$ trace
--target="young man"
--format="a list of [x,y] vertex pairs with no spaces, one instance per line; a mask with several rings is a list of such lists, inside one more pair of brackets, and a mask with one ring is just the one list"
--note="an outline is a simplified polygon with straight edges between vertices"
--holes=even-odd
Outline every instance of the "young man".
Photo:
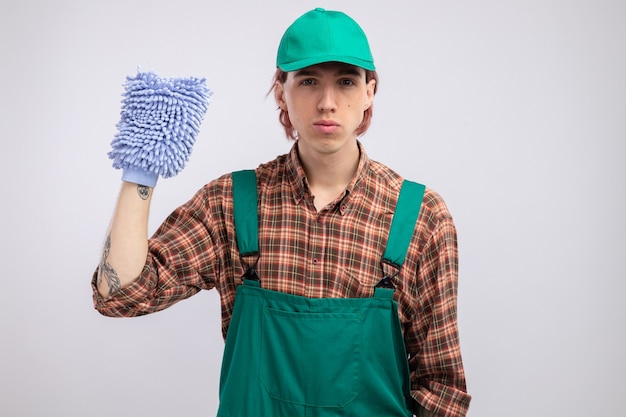
[[153,188],[124,181],[107,240],[103,258],[93,280],[95,307],[108,316],[136,316],[161,310],[202,290],[216,288],[221,296],[223,333],[226,341],[220,386],[219,416],[412,416],[465,416],[469,404],[457,333],[457,254],[455,225],[442,198],[432,190],[405,181],[391,169],[368,158],[357,137],[368,129],[378,79],[366,36],[356,22],[343,13],[316,9],[301,16],[286,31],[279,46],[273,91],[287,135],[295,140],[291,152],[259,166],[256,170],[225,175],[209,183],[165,220],[151,239],[147,239],[148,211]]

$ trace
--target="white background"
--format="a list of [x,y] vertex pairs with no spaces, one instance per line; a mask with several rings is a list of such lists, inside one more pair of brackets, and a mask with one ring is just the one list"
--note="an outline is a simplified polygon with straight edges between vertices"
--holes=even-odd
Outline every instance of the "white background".
[[459,322],[469,391],[473,396],[470,417],[573,416],[615,416],[624,414],[626,360],[625,323],[626,193],[626,2],[615,0],[338,1],[62,0],[3,1],[0,7],[0,121],[2,140],[0,175],[2,179],[0,323],[0,416],[214,416],[222,343],[219,327],[219,301],[216,292],[204,292],[159,314],[135,319],[106,319],[92,309],[90,283],[117,195],[120,175],[106,155],[119,117],[122,82],[140,66],[164,76],[204,76],[215,93],[188,167],[178,177],[158,182],[151,215],[151,230],[207,181],[234,169],[251,168],[289,150],[290,143],[283,137],[272,98],[265,98],[275,66],[275,51],[283,31],[299,15],[317,6],[346,11],[358,21],[369,36],[381,80],[372,127],[363,140],[370,157],[390,165],[405,176],[428,185],[444,195],[458,226],[461,259]]

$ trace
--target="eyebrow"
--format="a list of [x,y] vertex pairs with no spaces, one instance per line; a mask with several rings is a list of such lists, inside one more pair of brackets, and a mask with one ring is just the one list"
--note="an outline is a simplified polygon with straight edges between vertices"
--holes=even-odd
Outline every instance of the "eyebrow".
[[[349,75],[358,77],[362,77],[362,73],[356,67],[352,66],[342,66],[335,72],[334,76],[344,76]],[[295,77],[318,76],[320,75],[320,71],[310,68],[305,68],[297,71],[294,75]]]

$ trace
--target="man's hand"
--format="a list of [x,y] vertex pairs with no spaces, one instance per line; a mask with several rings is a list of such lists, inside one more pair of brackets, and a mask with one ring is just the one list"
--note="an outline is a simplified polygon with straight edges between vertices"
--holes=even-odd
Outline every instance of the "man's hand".
[[109,154],[115,168],[123,168],[123,180],[151,187],[155,186],[159,176],[166,178],[176,175],[184,168],[190,155],[203,118],[207,110],[212,93],[207,87],[204,79],[192,78],[180,78],[162,79],[152,72],[139,72],[135,77],[127,77],[120,120],[117,125],[118,131],[111,144],[112,148]]

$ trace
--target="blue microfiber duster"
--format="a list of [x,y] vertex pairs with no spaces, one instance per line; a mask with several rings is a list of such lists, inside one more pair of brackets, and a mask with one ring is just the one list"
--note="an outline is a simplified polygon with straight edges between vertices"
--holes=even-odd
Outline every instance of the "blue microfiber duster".
[[177,175],[184,167],[190,156],[200,125],[208,107],[212,92],[207,88],[205,79],[193,78],[176,78],[162,79],[154,73],[138,71],[137,76],[127,76],[122,102],[121,119],[117,125],[118,131],[111,143],[112,149],[108,154],[113,161],[113,168],[123,168],[123,180],[154,187],[159,176],[166,178]]

